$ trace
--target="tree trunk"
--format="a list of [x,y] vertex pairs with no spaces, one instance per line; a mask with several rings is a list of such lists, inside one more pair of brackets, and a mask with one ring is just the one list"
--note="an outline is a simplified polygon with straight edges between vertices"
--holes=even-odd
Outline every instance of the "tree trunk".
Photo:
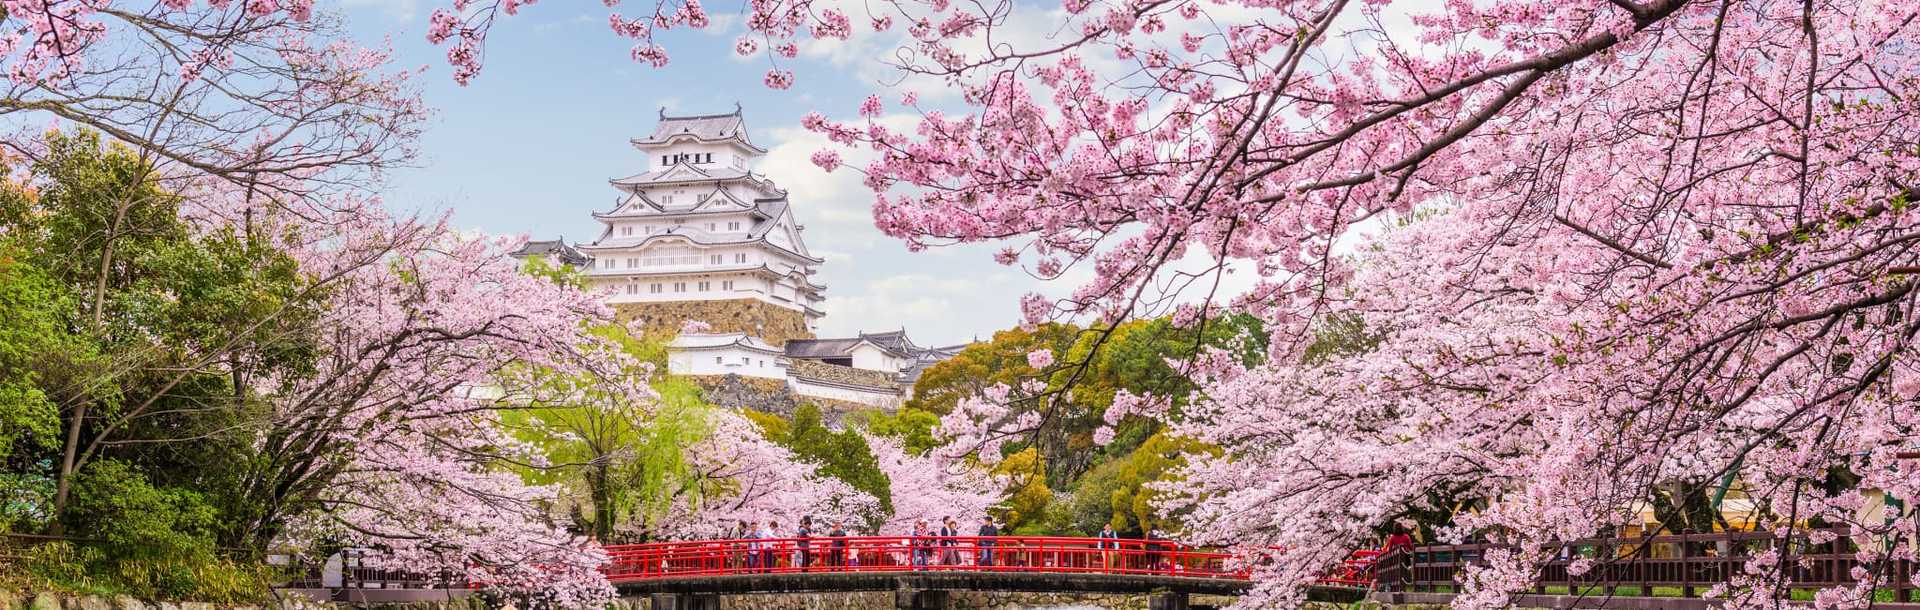
[[593,465],[593,469],[588,478],[594,505],[593,533],[596,540],[603,543],[609,542],[612,536],[614,513],[611,498],[611,479],[609,465],[602,461]]
[[[81,434],[91,401],[83,395],[77,402],[68,428],[62,452],[62,460],[51,511],[50,533],[57,536],[64,534],[64,514],[77,466],[76,462]],[[127,213],[132,204],[131,200],[123,200],[116,207],[115,214],[105,237],[95,280],[95,287],[91,307],[92,330],[97,336],[103,334],[105,293],[107,289],[115,245]]]

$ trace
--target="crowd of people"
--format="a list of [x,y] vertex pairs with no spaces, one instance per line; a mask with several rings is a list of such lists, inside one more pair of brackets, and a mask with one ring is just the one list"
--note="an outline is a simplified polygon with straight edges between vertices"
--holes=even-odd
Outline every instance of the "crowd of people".
[[[865,563],[893,565],[908,564],[916,570],[937,566],[1009,566],[1023,564],[1022,548],[1004,547],[996,538],[1001,536],[1001,527],[990,517],[983,517],[969,534],[952,516],[940,520],[937,525],[924,518],[916,521],[909,534],[877,544],[871,540],[859,541],[860,534],[849,528],[845,520],[835,519],[824,533],[819,530],[811,517],[802,517],[793,529],[784,531],[775,519],[757,525],[744,520],[729,534],[728,566],[749,571],[800,570],[857,568]],[[1142,553],[1123,552],[1122,536],[1109,525],[1100,532],[1091,557],[1110,568],[1159,562],[1161,545],[1170,550],[1172,546],[1150,542],[1136,549]],[[1125,558],[1130,555],[1142,555],[1132,561]]]

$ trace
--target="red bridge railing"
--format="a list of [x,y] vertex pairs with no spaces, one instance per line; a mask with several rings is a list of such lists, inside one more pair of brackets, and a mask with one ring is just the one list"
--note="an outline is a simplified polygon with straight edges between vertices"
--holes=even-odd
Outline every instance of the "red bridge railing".
[[1229,553],[1195,549],[1172,541],[1057,537],[953,537],[867,536],[863,537],[754,539],[671,542],[607,546],[612,562],[605,568],[609,579],[617,582],[649,579],[754,574],[939,571],[1034,572],[1172,576],[1245,580],[1248,573],[1232,566]]

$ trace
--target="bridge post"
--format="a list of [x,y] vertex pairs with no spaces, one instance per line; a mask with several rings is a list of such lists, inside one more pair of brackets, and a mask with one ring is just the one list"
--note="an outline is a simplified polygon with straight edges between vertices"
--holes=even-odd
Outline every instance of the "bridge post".
[[719,594],[694,593],[655,593],[650,596],[652,610],[721,610],[720,598]]
[[1189,598],[1187,593],[1175,591],[1162,591],[1150,594],[1148,606],[1150,610],[1189,610]]
[[948,610],[950,599],[949,591],[943,590],[897,589],[895,593],[895,605],[898,610]]

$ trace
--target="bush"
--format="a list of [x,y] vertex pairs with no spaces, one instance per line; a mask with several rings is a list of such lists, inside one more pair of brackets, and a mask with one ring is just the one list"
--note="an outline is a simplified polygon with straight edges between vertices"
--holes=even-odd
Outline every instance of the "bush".
[[22,547],[13,553],[20,561],[0,564],[0,576],[28,587],[99,595],[128,595],[141,598],[201,601],[219,603],[245,603],[265,599],[276,576],[272,568],[221,556],[213,540],[217,511],[198,492],[156,486],[124,462],[103,459],[88,466],[76,479],[67,523],[70,532],[85,539],[81,542],[53,542]]
[[217,521],[215,509],[197,492],[180,489],[155,487],[142,474],[120,461],[102,460],[88,466],[76,479],[71,507],[67,515],[69,530],[103,540],[116,557],[124,559],[211,559],[214,550],[213,531]]

